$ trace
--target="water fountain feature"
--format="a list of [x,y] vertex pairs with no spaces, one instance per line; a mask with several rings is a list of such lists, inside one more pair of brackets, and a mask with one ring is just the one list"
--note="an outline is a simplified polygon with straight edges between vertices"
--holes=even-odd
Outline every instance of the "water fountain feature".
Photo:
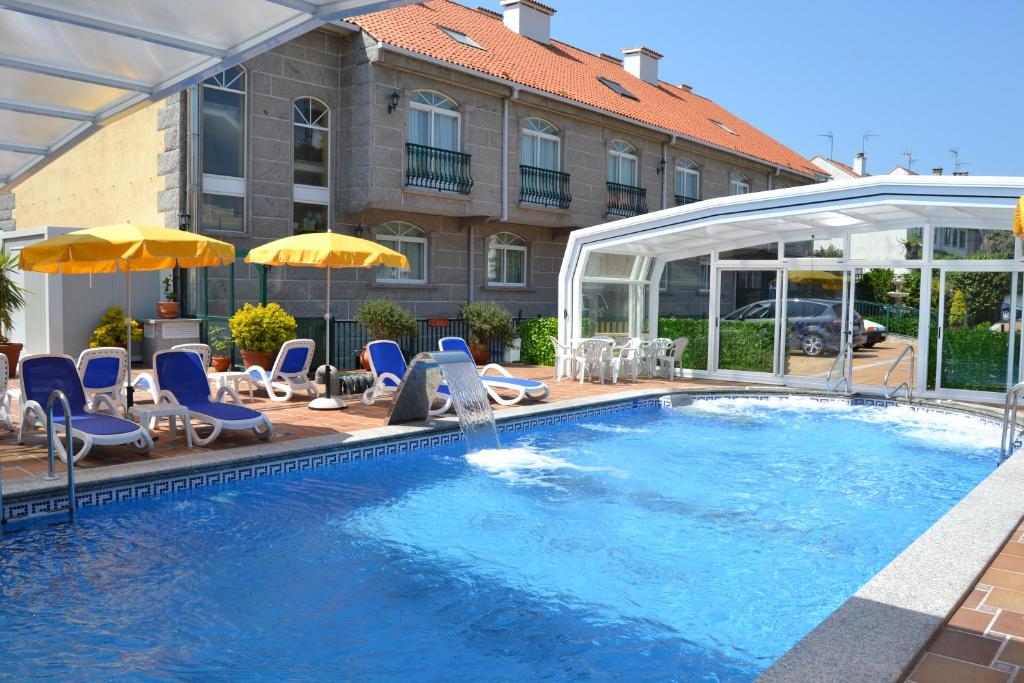
[[465,436],[468,452],[500,448],[493,412],[486,392],[479,378],[476,366],[472,359],[463,352],[423,352],[414,357],[397,391],[385,421],[387,425],[427,420],[430,409],[440,386],[446,385],[456,412],[460,426]]

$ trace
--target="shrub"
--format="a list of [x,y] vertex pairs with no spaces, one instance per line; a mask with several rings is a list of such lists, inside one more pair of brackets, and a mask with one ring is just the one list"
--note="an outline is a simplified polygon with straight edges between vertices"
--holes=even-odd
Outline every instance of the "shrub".
[[[90,348],[117,346],[126,346],[126,328],[124,311],[119,307],[115,306],[110,308],[101,316],[99,324],[92,334],[88,343]],[[142,337],[142,329],[137,320],[131,320],[132,341],[139,341]]]
[[417,332],[416,322],[411,313],[405,309],[388,300],[377,299],[364,301],[357,309],[356,320],[366,328],[373,340],[380,340],[385,339],[396,340],[400,337],[408,337],[415,336]]
[[275,303],[264,305],[254,306],[247,304],[232,315],[228,322],[234,342],[242,350],[269,353],[275,353],[283,343],[295,337],[297,326],[296,320]]
[[0,342],[5,344],[9,342],[6,336],[13,326],[13,314],[25,307],[25,290],[15,282],[14,277],[18,267],[18,260],[16,256],[0,252]]
[[222,327],[217,327],[210,331],[208,338],[208,342],[214,356],[222,357],[229,356],[231,348],[233,343],[231,337],[226,329]]
[[972,329],[955,329],[946,327],[943,337],[943,353],[942,386],[948,388],[1002,392],[1006,390],[1007,352],[1010,336],[1005,332],[991,331],[986,325]]
[[511,314],[501,306],[493,302],[475,302],[465,304],[460,308],[459,317],[465,319],[469,328],[470,343],[476,345],[483,345],[492,340],[508,343],[515,339],[516,329]]
[[521,340],[521,359],[523,363],[535,365],[554,366],[554,349],[549,337],[557,337],[558,332],[557,319],[553,317],[538,317],[530,319],[521,320],[519,324],[519,333]]
[[707,370],[708,338],[708,319],[698,319],[659,318],[658,336],[674,339],[682,337],[688,338],[689,342],[684,352],[683,361],[683,367],[690,369]]
[[176,302],[177,298],[174,292],[174,286],[172,277],[169,275],[164,275],[161,280],[162,301],[167,302]]

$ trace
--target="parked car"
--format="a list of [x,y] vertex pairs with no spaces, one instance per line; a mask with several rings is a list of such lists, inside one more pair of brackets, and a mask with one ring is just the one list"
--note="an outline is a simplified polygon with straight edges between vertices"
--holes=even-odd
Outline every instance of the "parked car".
[[[788,299],[787,304],[787,318],[791,331],[788,343],[791,349],[799,350],[809,356],[818,356],[826,353],[833,354],[838,353],[841,343],[842,319],[842,302],[824,299]],[[762,300],[743,307],[723,316],[723,320],[769,320],[775,318],[775,300]],[[862,318],[855,310],[853,318],[853,329],[852,345],[855,351],[864,346],[867,341]]]
[[887,335],[887,327],[864,318],[863,324],[867,339],[864,344],[864,348],[872,348],[875,344],[886,341]]

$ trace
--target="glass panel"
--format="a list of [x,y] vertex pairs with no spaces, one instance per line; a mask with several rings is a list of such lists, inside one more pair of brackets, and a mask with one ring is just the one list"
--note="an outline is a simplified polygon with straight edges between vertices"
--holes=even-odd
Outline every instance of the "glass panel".
[[537,166],[536,149],[536,143],[537,139],[535,135],[524,134],[522,139],[521,164],[528,166]]
[[719,369],[772,373],[774,369],[774,344],[776,319],[775,294],[777,270],[764,271],[722,271],[720,283]]
[[582,324],[584,336],[637,336],[642,333],[647,287],[641,284],[584,282],[582,286],[583,319]]
[[626,185],[633,186],[637,186],[637,162],[635,158],[623,157],[620,161],[620,183]]
[[559,170],[559,156],[558,149],[559,145],[558,141],[548,138],[539,138],[538,143],[538,153],[537,165],[542,168],[552,170]]
[[409,143],[426,146],[430,146],[431,142],[430,137],[430,112],[424,110],[413,108],[409,108]]
[[525,284],[525,252],[518,249],[508,249],[506,252],[506,263],[505,284]]
[[709,270],[709,255],[673,261],[663,271],[664,288],[659,292],[659,317],[657,335],[673,339],[686,336],[690,341],[684,353],[683,364],[684,368],[707,370],[709,306],[708,284],[706,280]]
[[502,254],[503,250],[495,248],[488,249],[488,281],[492,283],[500,283],[503,279],[503,265]]
[[458,134],[458,117],[434,113],[434,141],[433,146],[438,148],[447,150],[458,151],[459,147]]
[[922,258],[923,246],[923,229],[918,227],[859,233],[853,233],[850,237],[850,258],[861,260],[917,260]]
[[833,238],[831,239],[819,239],[794,242],[787,242],[784,247],[784,255],[788,258],[843,258],[843,238]]
[[202,153],[204,173],[235,177],[244,177],[243,112],[244,96],[238,93],[203,87]]
[[294,126],[294,183],[313,186],[327,187],[328,181],[327,148],[327,132],[303,126]]
[[328,209],[327,205],[308,204],[295,202],[293,205],[293,233],[323,232],[327,230],[328,213]]
[[619,172],[619,166],[621,158],[617,155],[613,155],[609,154],[607,162],[608,164],[608,181],[618,183],[620,175]]
[[[786,302],[786,374],[793,376],[825,378],[843,344],[843,328],[844,310],[843,299],[844,277],[842,271],[788,271],[788,298]],[[863,326],[859,316],[855,316],[853,344],[863,345]]]
[[[854,304],[856,313],[862,316],[865,338],[863,345],[855,351],[853,359],[853,384],[882,387],[886,370],[907,344],[911,344],[919,358],[921,350],[918,345],[918,328],[921,278],[919,269],[901,269],[878,268],[859,271],[855,277]],[[909,357],[895,369],[889,384],[894,387],[912,378]]]
[[778,242],[769,243],[731,250],[721,251],[719,257],[723,260],[776,260],[778,257]]
[[244,199],[240,197],[202,193],[201,227],[205,229],[244,232]]
[[402,274],[401,279],[412,280],[426,280],[425,261],[425,249],[426,245],[422,242],[403,241],[399,251],[405,255],[409,262],[411,268],[407,271],[396,271]]
[[588,256],[584,276],[630,279],[636,263],[636,257],[632,255],[601,253],[592,253]]
[[[1002,392],[1007,389],[1007,363],[1009,350],[1011,274],[1007,272],[947,272],[945,276],[944,308],[945,320],[942,336],[942,359],[941,388]],[[1007,310],[1007,321],[1003,319],[1004,304]]]
[[1014,257],[1013,234],[1008,230],[987,230],[971,228],[947,227],[935,227],[933,252],[935,259],[1010,259]]

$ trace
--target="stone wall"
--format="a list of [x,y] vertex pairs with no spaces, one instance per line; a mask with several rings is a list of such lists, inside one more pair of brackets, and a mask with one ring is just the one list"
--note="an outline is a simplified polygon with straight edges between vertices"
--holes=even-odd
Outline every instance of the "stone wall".
[[16,229],[16,223],[14,217],[14,212],[16,197],[13,191],[5,194],[0,195],[0,230],[6,231]]

